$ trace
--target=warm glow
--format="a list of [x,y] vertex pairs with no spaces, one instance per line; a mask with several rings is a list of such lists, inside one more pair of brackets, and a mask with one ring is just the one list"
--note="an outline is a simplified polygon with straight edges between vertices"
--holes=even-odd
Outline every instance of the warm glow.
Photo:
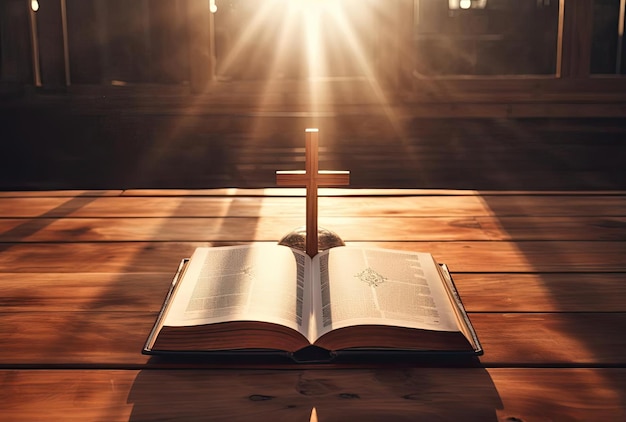
[[[313,79],[329,76],[327,67],[329,36],[329,27],[335,34],[335,40],[331,42],[336,50],[339,45],[345,46],[346,52],[343,58],[347,65],[354,63],[362,64],[362,60],[356,56],[362,56],[362,51],[354,51],[364,48],[352,40],[355,30],[351,26],[351,18],[359,15],[363,7],[359,2],[336,0],[269,0],[260,1],[252,19],[248,22],[229,49],[225,56],[220,57],[219,73],[227,75],[237,61],[240,61],[248,45],[252,45],[263,39],[267,39],[268,34],[278,33],[277,41],[273,50],[267,58],[274,68],[270,77],[280,77],[286,72],[280,67],[298,60],[306,59],[307,74],[304,78]],[[304,57],[295,57],[294,52],[295,43],[301,43],[299,50],[304,53]],[[367,72],[361,68],[360,76]],[[270,30],[266,27],[271,22]],[[283,17],[277,20],[277,16]],[[335,68],[337,63],[335,58]]]
[[39,9],[39,4],[38,0],[31,0],[31,9],[35,12],[37,12]]
[[[231,33],[227,47],[218,52],[217,65],[217,76],[228,81],[231,77],[251,80],[264,80],[256,106],[260,111],[274,113],[276,99],[279,95],[306,106],[305,110],[299,112],[308,119],[307,126],[319,126],[324,116],[333,115],[335,104],[346,101],[345,92],[351,93],[359,89],[384,110],[398,139],[404,139],[399,122],[379,81],[380,62],[375,52],[379,45],[393,45],[394,31],[379,31],[379,24],[394,18],[395,9],[386,7],[387,0],[265,0],[254,1],[255,7],[238,9],[242,19]],[[255,133],[262,132],[267,120],[257,119],[251,131]],[[260,68],[257,73],[249,67],[258,63]]]
[[330,8],[336,8],[340,6],[341,1],[337,0],[285,0],[289,3],[289,7],[294,7],[298,9],[302,12],[308,13],[313,12],[318,12]]
[[[346,11],[342,1],[336,0],[277,0],[283,3],[287,2],[291,19],[297,23],[296,30],[303,30],[305,35],[304,44],[309,80],[317,80],[326,76],[328,72],[328,57],[326,53],[323,30],[326,25],[336,26],[344,35],[343,39],[336,41],[347,45],[345,33],[350,31],[349,24],[346,18],[346,13],[356,13],[356,10]],[[346,51],[346,57],[354,57],[355,51]],[[312,96],[316,91],[312,90]]]
[[211,13],[216,13],[218,9],[216,4],[215,1],[216,0],[210,0],[209,3],[209,8]]
[[448,0],[449,9],[453,10],[462,9],[466,10],[471,9],[482,9],[486,8],[487,4],[487,0]]

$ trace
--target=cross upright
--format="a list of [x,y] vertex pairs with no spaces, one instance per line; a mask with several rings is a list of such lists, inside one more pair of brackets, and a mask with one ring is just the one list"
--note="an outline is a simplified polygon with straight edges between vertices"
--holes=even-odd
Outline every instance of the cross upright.
[[276,176],[277,186],[301,187],[306,187],[306,252],[310,257],[314,257],[318,252],[318,187],[327,186],[343,186],[349,184],[349,171],[319,171],[318,154],[319,130],[315,128],[310,128],[305,131],[306,136],[305,141],[305,152],[306,156],[305,165],[305,170],[289,171],[277,171]]

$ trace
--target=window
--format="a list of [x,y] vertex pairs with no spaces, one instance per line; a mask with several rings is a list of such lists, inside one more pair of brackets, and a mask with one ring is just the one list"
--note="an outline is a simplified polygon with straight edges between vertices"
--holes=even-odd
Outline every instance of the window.
[[592,74],[626,74],[626,70],[624,64],[624,56],[625,52],[623,43],[624,21],[624,8],[626,0],[595,0],[593,12],[593,27],[591,53],[591,68],[590,70]]
[[455,0],[415,0],[414,43],[414,67],[416,75],[427,76],[456,75],[498,75],[555,74],[557,45],[559,10],[559,0],[473,0],[469,1]]

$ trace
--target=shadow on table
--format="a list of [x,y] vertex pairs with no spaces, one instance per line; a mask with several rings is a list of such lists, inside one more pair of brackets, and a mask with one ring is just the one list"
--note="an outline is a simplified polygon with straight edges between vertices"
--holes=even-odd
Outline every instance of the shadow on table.
[[138,373],[127,401],[134,406],[129,421],[160,420],[186,420],[236,421],[253,420],[294,421],[317,420],[321,421],[358,420],[413,421],[417,420],[440,421],[458,420],[469,421],[497,421],[496,410],[502,408],[502,403],[490,376],[484,368],[426,368],[324,369],[147,369]]

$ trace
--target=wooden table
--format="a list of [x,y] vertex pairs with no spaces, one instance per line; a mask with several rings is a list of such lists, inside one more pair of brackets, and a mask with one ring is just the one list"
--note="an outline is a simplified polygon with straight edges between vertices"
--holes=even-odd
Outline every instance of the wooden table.
[[339,367],[330,365],[277,367],[203,362],[162,363],[140,353],[180,259],[189,256],[196,246],[275,241],[304,222],[304,189],[236,190],[226,189],[202,191],[94,191],[0,192],[0,419],[9,421],[246,420],[355,420],[554,421],[626,420],[626,192],[503,192],[321,189],[319,224],[340,234],[347,243],[431,252],[449,267],[485,350],[477,365],[413,361]]

